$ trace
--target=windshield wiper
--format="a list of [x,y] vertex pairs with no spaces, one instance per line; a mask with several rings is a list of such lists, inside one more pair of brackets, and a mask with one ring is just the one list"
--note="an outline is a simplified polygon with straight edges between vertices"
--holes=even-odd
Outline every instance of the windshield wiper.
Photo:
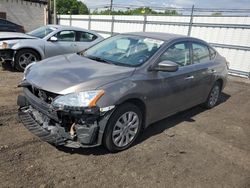
[[92,56],[85,56],[88,58],[96,61],[105,63],[110,64],[115,64],[111,62],[100,57]]
[[111,64],[119,66],[131,67],[135,67],[132,65],[127,64],[123,63],[120,63],[112,61],[109,61],[100,57],[92,56],[83,56],[93,60],[100,62],[107,63],[107,64]]

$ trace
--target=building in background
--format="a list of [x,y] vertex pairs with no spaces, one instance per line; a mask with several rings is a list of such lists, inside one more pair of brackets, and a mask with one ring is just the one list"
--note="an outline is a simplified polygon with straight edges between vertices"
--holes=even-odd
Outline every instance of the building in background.
[[1,17],[20,25],[24,27],[25,31],[30,31],[36,28],[47,24],[47,0],[0,0],[0,15]]

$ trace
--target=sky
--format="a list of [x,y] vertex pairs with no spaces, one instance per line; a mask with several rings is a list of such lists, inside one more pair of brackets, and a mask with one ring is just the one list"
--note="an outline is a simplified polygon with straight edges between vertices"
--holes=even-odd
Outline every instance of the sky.
[[[167,7],[188,8],[192,6],[193,4],[198,8],[216,8],[237,9],[250,9],[250,0],[113,0],[114,4],[134,5],[139,6],[152,6],[159,7],[163,6]],[[110,4],[110,0],[80,0],[82,1],[89,7],[99,5]]]

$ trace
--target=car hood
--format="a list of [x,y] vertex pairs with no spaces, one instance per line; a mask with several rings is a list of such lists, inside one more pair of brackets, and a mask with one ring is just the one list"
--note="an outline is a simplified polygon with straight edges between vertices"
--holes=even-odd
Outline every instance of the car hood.
[[26,34],[14,32],[0,32],[0,41],[12,40],[27,39],[32,39],[37,38]]
[[53,93],[62,94],[66,94],[74,92],[84,91],[89,90],[94,90],[102,86],[115,81],[129,77],[133,74],[135,68],[130,67],[126,67],[103,63],[92,60],[81,56],[76,54],[70,54],[66,55],[56,56],[36,63],[26,70],[25,77],[26,82],[36,87]]

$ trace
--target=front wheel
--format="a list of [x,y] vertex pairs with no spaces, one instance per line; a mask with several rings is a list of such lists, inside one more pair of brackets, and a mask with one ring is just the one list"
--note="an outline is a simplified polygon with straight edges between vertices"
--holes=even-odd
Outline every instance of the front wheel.
[[209,109],[214,107],[217,103],[220,97],[221,91],[221,84],[217,81],[212,88],[206,101],[204,104],[205,107]]
[[111,116],[108,122],[104,135],[103,143],[108,150],[112,152],[121,151],[126,149],[131,146],[138,136],[140,132],[142,124],[142,114],[139,108],[135,105],[131,103],[127,103],[118,107],[115,111]]
[[22,49],[24,50],[20,50],[16,53],[15,58],[14,67],[19,71],[23,72],[24,70],[27,66],[29,64],[35,61],[39,60],[39,56],[38,53],[33,50],[29,49]]

